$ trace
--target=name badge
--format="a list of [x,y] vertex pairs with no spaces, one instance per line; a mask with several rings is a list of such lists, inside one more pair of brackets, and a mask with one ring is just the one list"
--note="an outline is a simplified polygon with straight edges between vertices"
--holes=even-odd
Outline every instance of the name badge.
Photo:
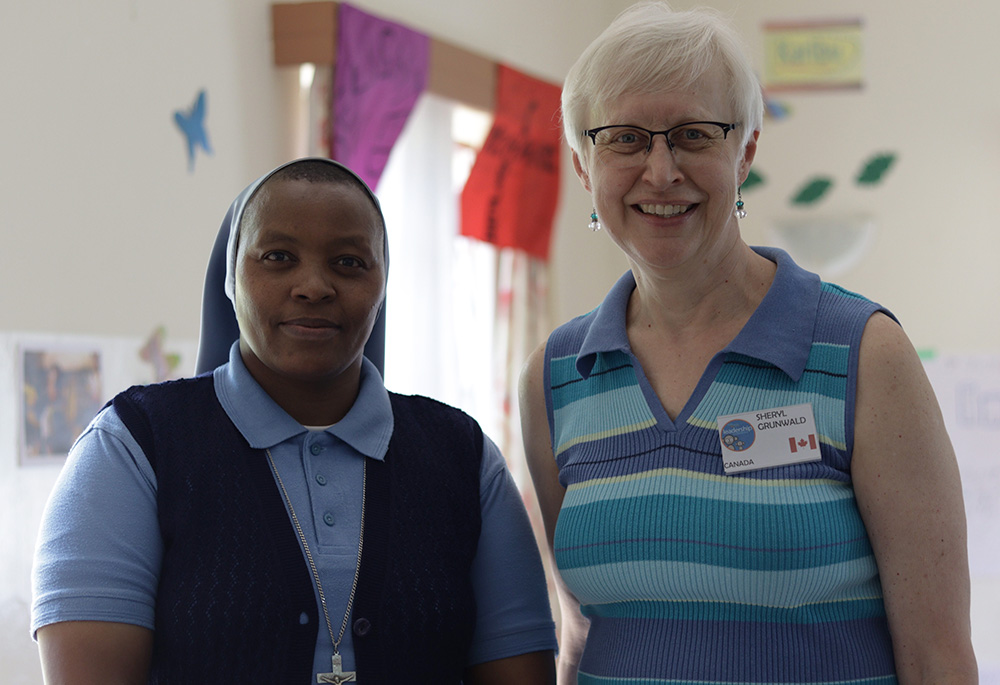
[[812,405],[808,403],[717,417],[724,469],[728,475],[789,464],[821,460],[821,456]]

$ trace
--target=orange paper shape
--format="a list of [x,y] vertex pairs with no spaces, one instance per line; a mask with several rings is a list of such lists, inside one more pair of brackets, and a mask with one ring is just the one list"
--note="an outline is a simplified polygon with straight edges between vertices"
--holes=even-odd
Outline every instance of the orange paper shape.
[[559,122],[560,90],[558,86],[530,77],[500,64],[498,75],[494,124],[476,160],[461,196],[461,233],[499,246],[519,249],[544,260],[548,259],[554,215],[558,204],[561,134]]

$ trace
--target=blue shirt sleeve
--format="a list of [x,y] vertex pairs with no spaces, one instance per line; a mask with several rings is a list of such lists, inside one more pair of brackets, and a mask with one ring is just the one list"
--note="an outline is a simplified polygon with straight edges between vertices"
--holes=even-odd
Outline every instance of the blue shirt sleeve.
[[473,563],[472,576],[477,607],[477,620],[469,660],[470,665],[537,651],[556,649],[555,627],[552,618],[544,572],[538,547],[520,494],[497,446],[484,435],[480,496],[482,526],[476,557]]
[[155,597],[163,549],[157,518],[155,476],[144,454],[111,407],[103,410],[74,444],[46,505],[36,548],[32,573],[33,598],[31,628],[33,634],[44,625],[63,621],[90,620],[128,623],[153,629]]

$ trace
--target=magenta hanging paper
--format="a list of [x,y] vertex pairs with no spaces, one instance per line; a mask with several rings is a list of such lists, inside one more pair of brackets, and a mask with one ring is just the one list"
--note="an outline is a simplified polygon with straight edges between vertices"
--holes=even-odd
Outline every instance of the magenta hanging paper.
[[353,169],[373,188],[377,186],[390,152],[419,96],[425,89],[429,68],[430,38],[400,25],[373,16],[341,2],[339,13],[339,31],[334,82],[332,122],[333,131],[331,157]]

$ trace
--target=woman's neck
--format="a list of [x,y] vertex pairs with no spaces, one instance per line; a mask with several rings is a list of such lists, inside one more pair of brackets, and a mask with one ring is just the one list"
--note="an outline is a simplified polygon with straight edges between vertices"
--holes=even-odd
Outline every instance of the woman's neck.
[[762,300],[771,284],[776,267],[774,263],[759,255],[740,240],[713,262],[704,260],[659,273],[632,266],[637,285],[628,305],[627,324],[630,331],[641,330],[645,333],[654,332],[671,340],[698,337],[705,332],[713,331],[718,333],[735,328],[736,333],[742,327]]
[[251,374],[262,388],[284,411],[301,424],[315,426],[328,426],[339,422],[348,412],[354,404],[360,392],[360,363],[357,368],[343,371],[334,378],[295,378],[275,375],[265,370],[247,367]]

